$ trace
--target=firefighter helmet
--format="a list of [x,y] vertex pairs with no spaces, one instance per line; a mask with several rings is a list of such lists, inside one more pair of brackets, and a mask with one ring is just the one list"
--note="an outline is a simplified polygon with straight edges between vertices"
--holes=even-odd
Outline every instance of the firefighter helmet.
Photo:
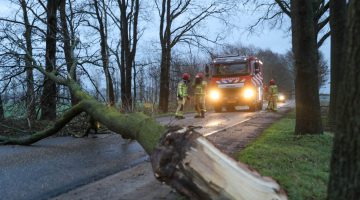
[[269,83],[271,85],[275,85],[275,80],[273,79],[271,79]]
[[203,73],[199,72],[201,73],[197,73],[195,78],[198,78],[202,79],[204,77]]
[[182,76],[182,79],[188,81],[190,80],[190,74],[186,73],[185,72]]

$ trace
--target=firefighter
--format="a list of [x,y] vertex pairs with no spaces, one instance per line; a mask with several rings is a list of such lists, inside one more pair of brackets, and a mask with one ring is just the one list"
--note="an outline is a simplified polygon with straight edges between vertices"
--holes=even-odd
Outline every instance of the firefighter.
[[269,83],[268,92],[268,103],[267,110],[275,111],[276,113],[277,109],[277,103],[278,89],[274,79],[271,79]]
[[195,109],[197,113],[195,116],[195,118],[204,118],[205,116],[206,109],[205,104],[205,94],[206,90],[207,82],[203,80],[203,76],[204,77],[202,73],[198,73],[195,78],[195,81],[193,87],[194,91],[195,105]]
[[186,100],[189,100],[188,91],[188,85],[190,82],[190,74],[186,73],[185,72],[182,76],[182,81],[179,82],[177,88],[177,105],[178,103],[177,109],[175,114],[175,118],[179,119],[183,119],[185,118],[183,115],[183,111]]

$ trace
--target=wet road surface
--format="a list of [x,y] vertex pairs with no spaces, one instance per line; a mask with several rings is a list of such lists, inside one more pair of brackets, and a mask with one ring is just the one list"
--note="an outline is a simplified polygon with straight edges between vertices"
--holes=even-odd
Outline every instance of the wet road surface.
[[176,125],[183,126],[191,126],[202,127],[196,130],[201,133],[205,136],[207,136],[219,131],[251,119],[251,117],[255,115],[266,111],[253,112],[249,112],[246,107],[237,107],[237,110],[233,112],[226,112],[216,113],[212,111],[206,113],[206,118],[194,118],[195,114],[194,113],[190,114],[185,114],[185,119],[177,120],[173,116],[169,117],[163,117],[157,118],[157,121],[164,125],[172,126]]
[[71,137],[61,137],[45,139],[30,146],[0,146],[0,200],[21,199],[33,200],[47,199],[75,188],[126,169],[144,161],[147,157],[145,153],[137,143],[125,141],[117,134],[107,134],[105,135],[98,135],[98,138],[83,138],[75,139]]

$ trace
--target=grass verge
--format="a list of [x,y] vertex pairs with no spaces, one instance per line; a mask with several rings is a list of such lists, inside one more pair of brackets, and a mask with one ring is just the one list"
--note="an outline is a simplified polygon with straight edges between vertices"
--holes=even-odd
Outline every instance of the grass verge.
[[264,134],[238,154],[238,159],[256,169],[264,176],[270,176],[277,180],[280,184],[287,192],[290,200],[316,199],[317,200],[326,198],[326,193],[332,144],[332,138],[331,134],[295,136],[294,133],[295,121],[294,112],[289,115],[265,130]]

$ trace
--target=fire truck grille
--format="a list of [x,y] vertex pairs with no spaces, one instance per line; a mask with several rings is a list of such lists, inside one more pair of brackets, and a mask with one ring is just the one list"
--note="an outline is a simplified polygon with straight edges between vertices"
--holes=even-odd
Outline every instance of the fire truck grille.
[[241,90],[238,88],[225,88],[227,89],[223,89],[222,92],[224,96],[229,97],[234,97],[239,96],[239,94]]

